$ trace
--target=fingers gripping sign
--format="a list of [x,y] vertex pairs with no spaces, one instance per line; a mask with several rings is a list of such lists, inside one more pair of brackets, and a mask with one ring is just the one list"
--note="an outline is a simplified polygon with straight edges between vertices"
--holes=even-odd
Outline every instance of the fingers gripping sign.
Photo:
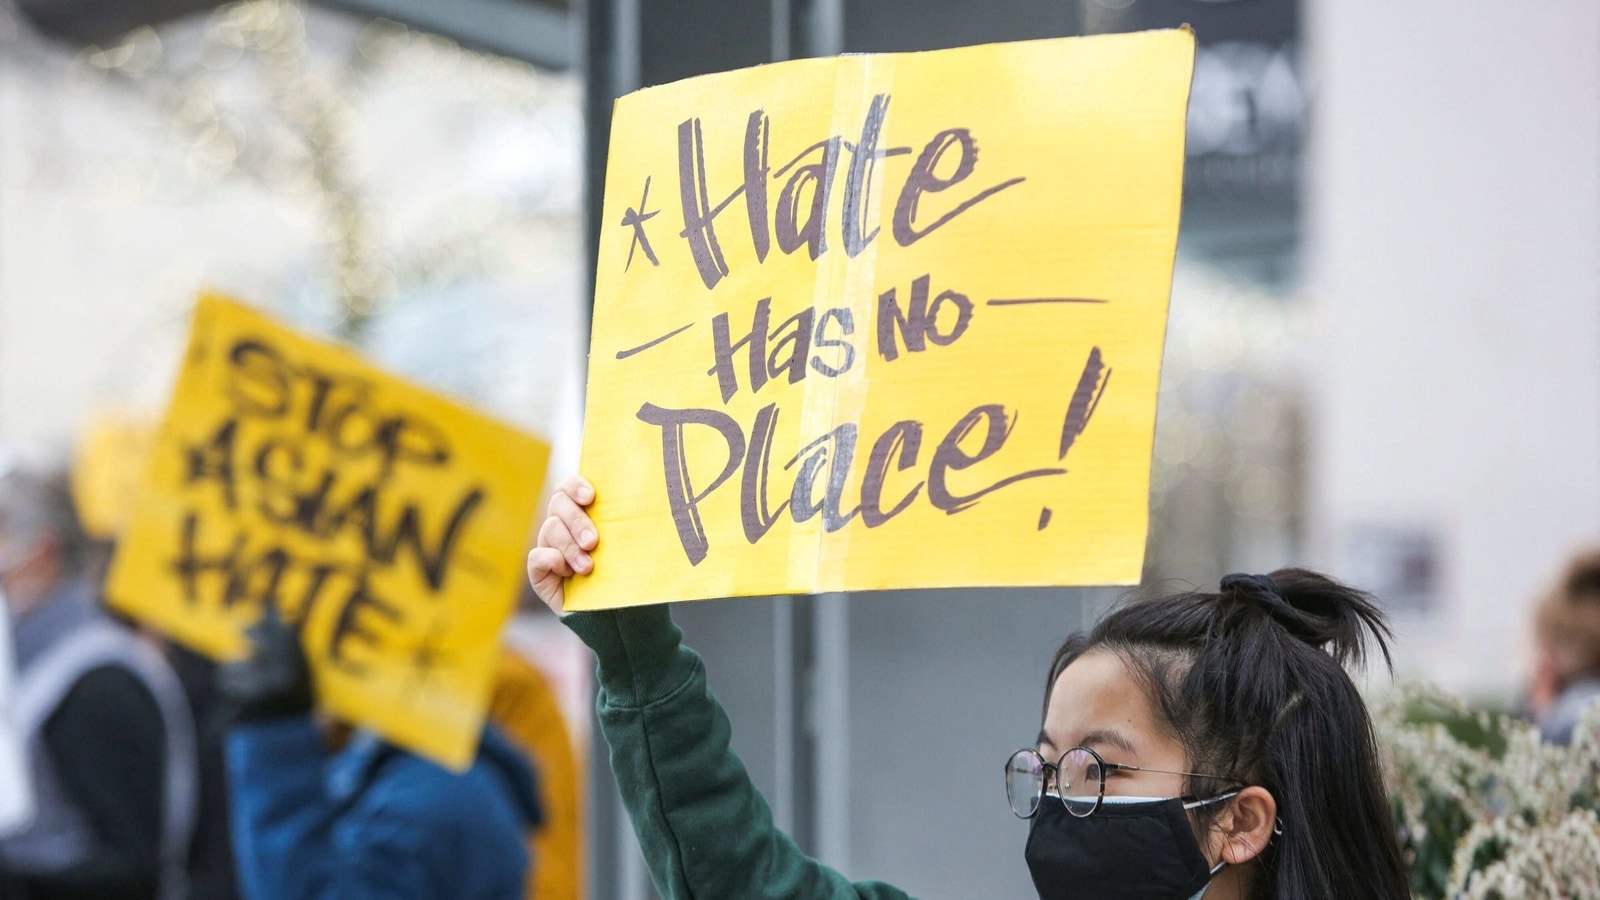
[[528,555],[528,574],[531,585],[540,599],[558,615],[563,614],[565,579],[577,575],[588,575],[593,569],[594,564],[591,554],[598,544],[598,531],[586,511],[595,499],[595,490],[589,482],[580,476],[572,476],[558,485],[551,499],[548,516],[539,531],[536,545]]

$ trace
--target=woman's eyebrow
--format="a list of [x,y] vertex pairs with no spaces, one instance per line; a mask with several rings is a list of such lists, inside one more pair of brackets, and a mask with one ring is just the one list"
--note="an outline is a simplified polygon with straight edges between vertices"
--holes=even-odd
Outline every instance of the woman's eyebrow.
[[1036,746],[1041,746],[1048,745],[1055,748],[1055,744],[1050,738],[1045,731],[1046,730],[1041,729],[1036,742]]
[[1114,729],[1098,729],[1087,734],[1082,738],[1081,745],[1089,747],[1102,746],[1111,746],[1131,754],[1137,753],[1136,749],[1130,740]]

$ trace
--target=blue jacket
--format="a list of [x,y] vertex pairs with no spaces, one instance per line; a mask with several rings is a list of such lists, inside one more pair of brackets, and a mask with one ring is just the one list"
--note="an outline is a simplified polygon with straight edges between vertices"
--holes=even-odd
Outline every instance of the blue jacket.
[[527,832],[541,822],[534,773],[523,756],[492,729],[485,730],[476,761],[461,775],[363,734],[331,759],[324,754],[320,731],[307,715],[239,725],[229,733],[227,751],[234,839],[241,890],[252,900],[521,900],[530,863],[525,844]]

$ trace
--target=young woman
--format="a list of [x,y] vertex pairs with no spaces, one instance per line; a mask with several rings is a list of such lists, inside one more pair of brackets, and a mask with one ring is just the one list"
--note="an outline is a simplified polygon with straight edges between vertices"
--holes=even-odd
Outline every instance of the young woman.
[[[1017,751],[1005,765],[1005,788],[1015,814],[1034,820],[1023,853],[1040,897],[1100,900],[1244,900],[1248,898],[1406,900],[1408,891],[1366,709],[1343,665],[1362,661],[1369,641],[1388,659],[1386,624],[1367,596],[1314,573],[1289,568],[1266,576],[1228,576],[1217,593],[1191,592],[1129,604],[1107,615],[1092,632],[1068,638],[1050,669],[1038,746]],[[615,773],[657,888],[666,898],[905,898],[895,887],[856,883],[808,858],[779,830],[729,745],[729,720],[707,690],[701,659],[685,646],[663,606],[567,615],[564,620],[596,652],[601,689],[597,710]],[[565,578],[592,573],[599,534],[584,510],[596,497],[593,486],[574,478],[560,487],[527,565],[538,596],[560,614]]]

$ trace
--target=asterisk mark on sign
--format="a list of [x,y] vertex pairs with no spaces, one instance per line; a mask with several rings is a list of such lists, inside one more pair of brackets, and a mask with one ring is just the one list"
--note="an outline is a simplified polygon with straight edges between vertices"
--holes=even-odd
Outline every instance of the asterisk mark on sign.
[[646,211],[648,194],[651,178],[647,176],[641,201],[637,208],[629,207],[619,224],[633,228],[633,237],[624,271],[630,267],[636,249],[641,247],[652,265],[659,266],[659,261],[653,251],[644,227],[645,222],[657,215],[659,211]]
[[431,677],[438,669],[451,663],[451,655],[441,650],[446,627],[442,622],[436,621],[430,627],[427,634],[412,652],[411,658],[414,680],[410,686],[413,697],[428,683]]

